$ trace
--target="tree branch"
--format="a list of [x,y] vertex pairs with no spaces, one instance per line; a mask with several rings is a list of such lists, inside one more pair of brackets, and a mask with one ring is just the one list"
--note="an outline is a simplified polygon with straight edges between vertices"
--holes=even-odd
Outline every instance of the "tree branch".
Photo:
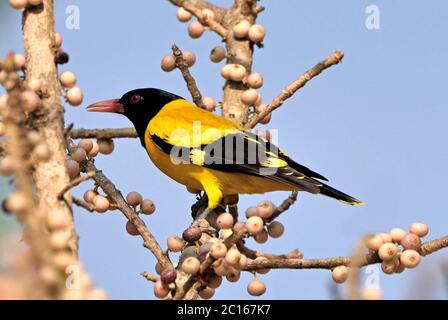
[[81,128],[79,129],[73,129],[69,131],[68,136],[73,139],[87,139],[91,138],[102,139],[127,138],[137,138],[138,136],[135,128],[129,128],[115,129],[111,128],[101,129],[85,129]]
[[290,84],[268,105],[264,111],[260,113],[253,116],[251,120],[247,123],[246,128],[251,129],[256,126],[260,120],[264,118],[268,115],[273,111],[281,106],[286,100],[294,95],[297,91],[303,87],[312,79],[321,73],[325,70],[336,64],[340,63],[344,56],[343,52],[337,50],[326,59],[322,61],[315,66],[311,69],[306,72],[296,80]]

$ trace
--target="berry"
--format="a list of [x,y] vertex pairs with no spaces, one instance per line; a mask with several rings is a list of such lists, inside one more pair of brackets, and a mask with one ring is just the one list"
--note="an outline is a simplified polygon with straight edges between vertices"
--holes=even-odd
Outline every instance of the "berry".
[[242,21],[235,25],[233,29],[233,34],[234,32],[235,37],[240,39],[245,38],[248,36],[248,33],[251,26],[250,22],[249,22],[246,20],[242,20]]
[[70,71],[64,71],[64,72],[60,74],[59,79],[62,85],[66,88],[72,88],[76,85],[77,81],[77,79],[74,73]]
[[202,101],[204,105],[206,110],[212,112],[215,110],[216,103],[214,99],[211,97],[204,97],[203,96]]
[[393,242],[391,235],[388,233],[379,233],[378,235],[381,237],[384,243],[389,243]]
[[246,227],[248,230],[250,234],[255,235],[263,231],[264,227],[264,223],[261,217],[255,216],[248,218],[246,222]]
[[4,204],[4,206],[7,212],[12,212],[19,213],[19,214],[23,212],[28,208],[30,203],[28,198],[22,192],[16,191],[9,195],[9,196]]
[[229,78],[233,81],[238,82],[242,81],[246,75],[246,69],[244,66],[237,64],[233,64],[229,69],[228,74]]
[[244,104],[249,106],[254,105],[257,100],[259,96],[258,92],[254,89],[249,89],[241,93],[241,100]]
[[126,230],[129,235],[134,236],[138,236],[140,234],[136,227],[129,221],[127,221],[126,226]]
[[208,287],[211,288],[215,289],[219,287],[222,283],[222,277],[218,276],[212,276],[208,281]]
[[126,199],[129,205],[134,207],[140,204],[142,200],[143,199],[141,194],[137,192],[133,191],[129,193],[128,194],[126,198]]
[[256,234],[254,238],[256,242],[262,244],[267,242],[268,238],[268,233],[265,228],[260,233]]
[[143,214],[150,215],[154,213],[156,209],[154,202],[148,199],[144,199],[141,201],[140,208],[140,209]]
[[99,146],[97,142],[92,140],[93,145],[92,149],[88,152],[88,156],[91,157],[96,157],[98,155],[99,151]]
[[196,56],[193,52],[189,51],[184,51],[183,54],[183,58],[189,67],[191,67],[195,64],[196,60]]
[[78,162],[74,160],[70,159],[67,162],[67,168],[70,179],[72,180],[79,176],[80,172],[80,167]]
[[55,32],[55,44],[57,48],[60,48],[62,46],[63,40],[62,36],[59,32]]
[[94,206],[96,211],[100,213],[103,213],[109,210],[110,203],[108,199],[105,197],[98,195],[96,195],[93,200],[93,204]]
[[207,299],[207,300],[212,298],[213,297],[215,293],[215,289],[208,287],[205,288],[199,291],[199,296],[203,299]]
[[201,228],[197,227],[190,227],[183,232],[182,236],[184,240],[188,242],[193,243],[197,241],[201,238],[202,234]]
[[211,51],[210,56],[210,60],[215,63],[218,63],[222,61],[226,56],[226,49],[221,46],[215,46]]
[[182,270],[186,273],[192,275],[197,274],[199,271],[200,267],[200,263],[198,259],[194,257],[189,257],[185,259],[182,264]]
[[154,292],[154,294],[157,298],[162,299],[166,297],[169,293],[169,286],[165,284],[164,284],[160,279],[156,281],[153,288]]
[[162,271],[160,279],[163,283],[168,284],[175,282],[175,281],[177,277],[177,273],[175,269],[173,268],[169,268],[163,271]]
[[284,228],[283,224],[277,221],[273,221],[275,222],[270,223],[268,227],[268,234],[273,238],[278,238],[282,236],[284,232]]
[[230,268],[230,270],[226,276],[226,278],[228,281],[233,283],[238,281],[240,278],[240,271],[235,269],[236,268]]
[[71,236],[71,232],[67,230],[62,230],[51,233],[49,240],[49,243],[52,248],[57,250],[61,250],[67,247],[68,241],[70,240]]
[[407,250],[403,251],[400,257],[400,262],[404,267],[409,268],[414,268],[420,263],[421,257],[419,253],[417,251],[410,249],[411,250]]
[[233,216],[229,213],[223,213],[219,215],[217,219],[217,224],[219,228],[224,229],[229,229],[233,227],[234,221]]
[[227,251],[228,251],[225,245],[221,242],[217,242],[211,246],[210,254],[213,258],[218,259],[226,257]]
[[382,271],[386,274],[391,274],[395,273],[400,263],[398,258],[395,258],[389,261],[383,261],[381,265]]
[[397,243],[401,243],[401,239],[405,236],[406,236],[406,231],[400,228],[393,228],[389,233],[391,237],[393,242]]
[[68,90],[65,95],[66,98],[68,103],[73,106],[78,106],[82,103],[83,99],[83,94],[80,88],[76,87],[73,87]]
[[89,139],[83,139],[79,141],[78,147],[79,147],[85,150],[86,153],[89,153],[93,148],[93,140]]
[[32,91],[37,92],[41,90],[42,83],[40,79],[31,79],[27,81],[27,88]]
[[97,197],[98,193],[93,190],[87,190],[84,194],[83,199],[88,203],[92,203],[93,205],[93,201],[96,195]]
[[47,215],[47,225],[50,230],[58,230],[67,228],[70,224],[71,223],[71,219],[68,215],[63,212],[53,212]]
[[37,159],[41,161],[46,161],[50,159],[51,153],[48,146],[45,142],[41,142],[35,146],[33,152]]
[[167,241],[167,245],[169,250],[173,252],[179,252],[182,250],[183,246],[183,242],[179,237],[175,236],[170,236]]
[[332,270],[332,278],[335,282],[339,284],[343,283],[348,279],[349,273],[349,268],[346,266],[341,265],[336,267]]
[[250,295],[255,296],[259,296],[263,295],[266,291],[266,287],[264,283],[259,280],[255,278],[255,279],[252,280],[247,287],[247,290]]
[[246,218],[249,218],[253,216],[258,216],[258,212],[257,207],[252,206],[248,208],[247,208],[245,212],[246,216]]
[[231,236],[233,234],[233,230],[231,229],[223,229],[221,230],[221,234],[220,238],[224,240]]
[[237,249],[233,247],[234,248],[229,249],[225,257],[225,261],[230,265],[234,266],[238,264],[241,258],[241,254]]
[[170,72],[174,70],[176,67],[176,59],[174,55],[166,55],[162,58],[161,65],[161,69],[166,72]]
[[222,259],[220,259],[216,261],[216,265],[214,265],[214,270],[217,276],[226,276],[229,272],[230,270],[230,266]]
[[9,0],[9,2],[12,8],[19,10],[24,9],[28,3],[27,0]]
[[253,42],[258,43],[262,42],[265,37],[266,33],[264,27],[260,25],[256,24],[250,27],[248,31],[248,38]]
[[21,94],[22,104],[24,111],[29,112],[33,112],[40,105],[41,101],[38,95],[33,91],[26,91]]
[[419,236],[415,234],[411,233],[403,237],[401,241],[401,244],[405,250],[411,249],[416,251],[420,251],[421,247],[421,240]]
[[223,66],[220,71],[221,76],[225,79],[230,80],[230,70],[233,68],[234,64],[227,64]]
[[429,230],[428,225],[420,222],[415,222],[410,225],[410,232],[415,234],[419,236],[420,237],[425,237],[429,232]]
[[379,248],[378,253],[379,257],[384,261],[389,261],[396,257],[398,252],[398,249],[396,245],[392,243],[385,243]]
[[28,0],[29,4],[33,6],[37,6],[43,3],[41,2],[44,0]]
[[71,154],[71,158],[79,163],[83,162],[86,158],[87,155],[85,150],[83,148],[79,148],[79,147]]
[[242,270],[246,268],[247,266],[248,260],[246,256],[242,254],[239,262],[237,266],[235,266],[237,269]]
[[14,66],[16,70],[20,70],[24,67],[26,63],[26,59],[24,55],[20,54],[14,54],[13,58],[14,64]]
[[192,21],[188,26],[188,33],[191,38],[196,39],[201,37],[205,30],[204,26],[198,21]]
[[258,213],[261,218],[270,218],[273,214],[275,211],[276,207],[272,202],[265,200],[267,201],[263,201],[258,204],[257,209]]
[[97,141],[99,148],[99,153],[106,155],[107,155],[111,154],[114,150],[114,141],[111,139],[98,139]]
[[384,243],[382,237],[378,235],[372,235],[366,240],[366,244],[367,248],[373,251],[378,251],[379,249],[383,244]]
[[192,18],[192,14],[188,11],[181,7],[177,10],[177,11],[176,15],[179,21],[183,22],[187,22]]
[[262,87],[263,85],[263,78],[260,73],[253,73],[248,76],[247,81],[248,86],[254,89],[258,89]]

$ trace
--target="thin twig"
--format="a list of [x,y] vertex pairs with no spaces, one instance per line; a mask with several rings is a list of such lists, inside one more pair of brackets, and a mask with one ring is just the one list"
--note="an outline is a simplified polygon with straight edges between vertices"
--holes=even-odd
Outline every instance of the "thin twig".
[[77,186],[83,182],[89,180],[95,176],[95,172],[87,172],[85,175],[81,176],[78,177],[70,181],[70,183],[62,189],[58,195],[58,198],[62,200],[64,197],[64,196],[68,191]]
[[283,201],[275,210],[272,216],[264,220],[268,223],[271,222],[274,220],[284,212],[286,211],[295,203],[297,199],[298,193],[297,191],[293,191],[288,198]]
[[158,279],[157,277],[148,272],[142,272],[141,275],[143,277],[147,280],[152,282],[156,282]]
[[137,138],[138,136],[135,128],[128,128],[114,129],[110,128],[102,129],[85,129],[81,128],[79,129],[73,129],[69,131],[69,137],[73,139],[87,139],[91,138],[102,139],[127,138]]
[[80,207],[81,207],[90,212],[95,212],[95,207],[93,204],[85,202],[85,201],[73,196],[72,197],[72,203],[77,206]]
[[202,96],[196,84],[195,80],[192,76],[189,71],[188,65],[183,57],[182,51],[173,43],[172,50],[174,55],[176,59],[176,67],[180,70],[183,77],[187,85],[187,87],[191,95],[193,100],[198,107],[205,109],[205,106],[202,100]]
[[264,111],[254,115],[251,120],[247,123],[246,128],[251,129],[256,126],[260,120],[264,118],[268,115],[273,111],[281,106],[286,100],[294,95],[297,91],[303,87],[312,79],[328,68],[341,62],[345,54],[337,49],[335,52],[326,59],[322,61],[306,72],[296,80],[290,84],[273,100],[268,105]]

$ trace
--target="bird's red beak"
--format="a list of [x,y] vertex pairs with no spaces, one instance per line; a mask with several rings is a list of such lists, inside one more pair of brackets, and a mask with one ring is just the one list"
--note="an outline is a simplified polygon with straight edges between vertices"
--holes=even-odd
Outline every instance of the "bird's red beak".
[[92,104],[87,107],[87,111],[92,112],[101,112],[120,113],[124,113],[124,105],[120,103],[118,99],[110,99],[112,100],[107,100],[99,102]]

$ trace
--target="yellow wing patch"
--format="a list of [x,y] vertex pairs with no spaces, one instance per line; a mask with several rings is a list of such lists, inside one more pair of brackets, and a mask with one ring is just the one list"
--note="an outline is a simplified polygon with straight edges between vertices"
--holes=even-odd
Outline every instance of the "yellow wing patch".
[[288,166],[288,163],[285,161],[281,159],[272,157],[268,157],[265,161],[261,162],[261,165],[265,167],[274,168],[278,168]]
[[190,152],[190,157],[191,163],[199,166],[203,166],[205,161],[205,157],[206,153],[203,151],[198,149],[192,149]]

